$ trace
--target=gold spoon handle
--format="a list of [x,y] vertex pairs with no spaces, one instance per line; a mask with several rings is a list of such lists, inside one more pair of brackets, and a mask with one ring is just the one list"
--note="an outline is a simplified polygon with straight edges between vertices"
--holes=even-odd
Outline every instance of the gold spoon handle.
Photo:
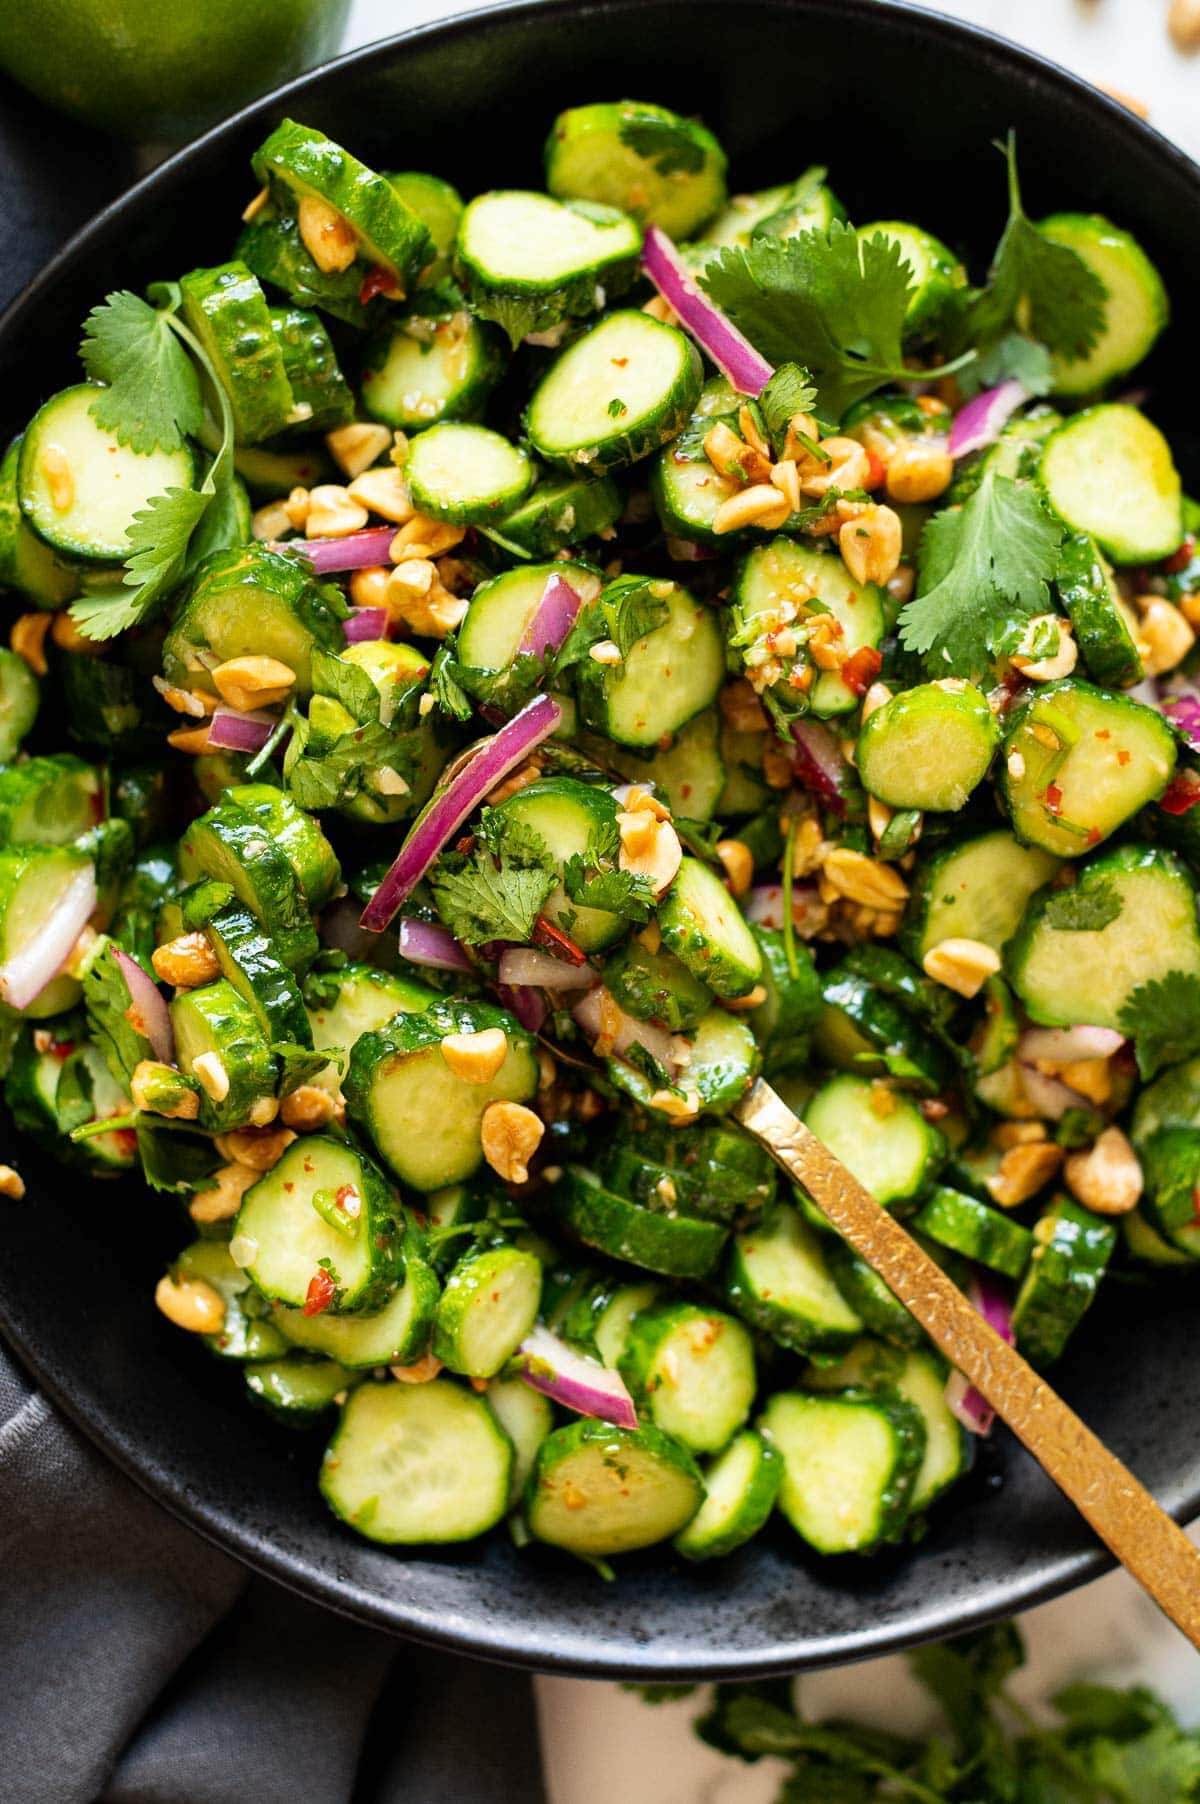
[[1019,1438],[1119,1560],[1192,1643],[1200,1649],[1200,1552],[1146,1490],[1014,1348],[1007,1344],[908,1233],[800,1121],[768,1084],[759,1080],[736,1110],[737,1117],[778,1163],[813,1198],[834,1227],[885,1282],[957,1370],[968,1379]]

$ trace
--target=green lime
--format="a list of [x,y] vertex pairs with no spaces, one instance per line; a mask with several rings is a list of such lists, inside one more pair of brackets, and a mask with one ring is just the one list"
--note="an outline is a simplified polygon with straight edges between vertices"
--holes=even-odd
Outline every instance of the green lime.
[[178,141],[191,136],[268,89],[333,55],[341,39],[350,0],[87,0],[38,0],[38,4],[0,4],[0,67],[44,101],[79,120],[133,139]]

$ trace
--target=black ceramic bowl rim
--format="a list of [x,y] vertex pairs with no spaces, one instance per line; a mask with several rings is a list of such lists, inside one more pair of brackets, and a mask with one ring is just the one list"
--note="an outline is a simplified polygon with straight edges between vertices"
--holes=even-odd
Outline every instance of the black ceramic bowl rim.
[[[937,1605],[882,1624],[864,1621],[855,1633],[823,1641],[786,1639],[750,1653],[692,1644],[671,1654],[589,1637],[586,1626],[545,1643],[536,1630],[516,1632],[502,1620],[423,1609],[313,1568],[300,1550],[227,1515],[212,1499],[158,1469],[153,1449],[129,1434],[123,1420],[74,1390],[40,1353],[36,1335],[16,1332],[0,1294],[0,1319],[24,1363],[60,1409],[147,1493],[212,1542],[280,1583],[347,1616],[418,1641],[509,1664],[594,1676],[749,1676],[864,1658],[972,1628],[1047,1600],[1111,1569],[1114,1560],[1080,1528],[1079,1536],[1034,1571],[996,1584],[962,1607]],[[62,275],[147,197],[170,194],[173,182],[215,146],[318,89],[330,71],[387,62],[408,44],[473,38],[498,20],[525,19],[559,30],[572,16],[610,15],[615,25],[636,19],[640,0],[516,0],[429,23],[361,47],[272,91],[173,155],[99,213],[58,252],[0,318],[0,347],[27,331],[36,343],[35,315]],[[1200,165],[1122,106],[1052,62],[973,25],[897,0],[838,0],[848,39],[885,13],[897,14],[928,38],[929,48],[949,47],[965,61],[983,59],[1091,109],[1103,123],[1115,156],[1122,140],[1136,139],[1194,191],[1200,218]],[[1173,1487],[1167,1506],[1184,1522],[1200,1511],[1200,1466],[1189,1484]],[[807,0],[770,0],[782,10],[806,11]],[[686,15],[689,0],[659,0]],[[826,0],[812,0],[813,11],[826,9]]]

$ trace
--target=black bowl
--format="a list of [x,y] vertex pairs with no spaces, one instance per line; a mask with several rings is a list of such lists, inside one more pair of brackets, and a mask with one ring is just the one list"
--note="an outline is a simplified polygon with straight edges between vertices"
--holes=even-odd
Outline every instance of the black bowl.
[[[466,187],[537,184],[543,136],[561,105],[630,92],[703,114],[728,148],[739,188],[768,184],[824,160],[852,218],[915,216],[982,264],[1003,222],[1003,171],[992,142],[1015,127],[1030,210],[1096,207],[1137,232],[1180,305],[1190,290],[1185,248],[1200,235],[1200,170],[1125,111],[1055,68],[1000,41],[929,13],[867,0],[574,0],[492,10],[367,47],[247,110],[159,169],[76,238],[0,323],[0,405],[12,430],[71,373],[80,320],[99,296],[227,256],[251,182],[249,153],[285,112],[325,129],[380,166],[430,166]],[[679,1567],[664,1550],[626,1563],[613,1584],[544,1551],[515,1552],[501,1532],[481,1545],[434,1555],[384,1551],[357,1539],[327,1515],[314,1483],[319,1440],[289,1436],[246,1408],[236,1376],[185,1342],[150,1306],[152,1283],[181,1236],[170,1202],[81,1182],[21,1149],[29,1200],[4,1212],[0,1324],[47,1392],[136,1480],[205,1535],[286,1584],[345,1613],[408,1636],[494,1659],[592,1675],[746,1675],[844,1661],[978,1624],[1052,1595],[1103,1571],[1107,1559],[1039,1468],[1001,1433],[916,1546],[864,1562],[811,1560],[783,1527],[712,1570]],[[1195,1369],[1189,1288],[1113,1281],[1057,1375],[1067,1398],[1180,1518],[1200,1508],[1200,1428],[1189,1403]],[[1180,329],[1167,335],[1144,376],[1195,484],[1200,478],[1200,451],[1183,386],[1168,379],[1182,352]]]

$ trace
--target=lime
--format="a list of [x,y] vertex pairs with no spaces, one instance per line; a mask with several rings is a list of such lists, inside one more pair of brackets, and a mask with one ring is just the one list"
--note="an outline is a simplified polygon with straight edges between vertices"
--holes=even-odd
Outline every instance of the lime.
[[38,0],[38,4],[0,4],[0,67],[44,101],[79,120],[132,139],[181,141],[268,89],[333,55],[341,39],[350,0],[165,0]]

